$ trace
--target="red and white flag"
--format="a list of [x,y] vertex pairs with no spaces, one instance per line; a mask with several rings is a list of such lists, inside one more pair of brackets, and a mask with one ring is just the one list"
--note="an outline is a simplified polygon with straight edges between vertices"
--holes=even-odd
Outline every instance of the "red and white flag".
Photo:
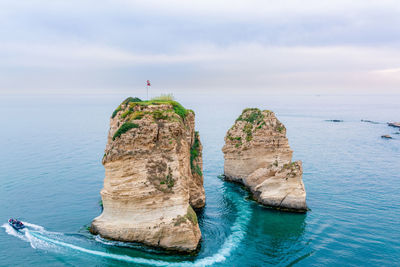
[[151,84],[149,80],[147,80],[147,86],[151,86]]

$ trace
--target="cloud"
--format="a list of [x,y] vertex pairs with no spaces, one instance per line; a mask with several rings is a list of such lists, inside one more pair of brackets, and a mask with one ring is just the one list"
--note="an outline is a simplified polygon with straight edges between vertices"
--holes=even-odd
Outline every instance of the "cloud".
[[[12,66],[17,68],[24,67],[23,77],[31,77],[30,71],[35,73],[35,79],[41,79],[40,87],[58,87],[61,80],[64,87],[76,88],[88,86],[88,82],[97,76],[102,78],[90,83],[94,87],[104,85],[109,86],[122,84],[132,78],[143,80],[147,77],[154,77],[161,84],[178,89],[189,88],[222,89],[240,90],[250,88],[260,90],[304,90],[308,91],[329,90],[375,90],[383,84],[391,90],[396,90],[397,80],[389,76],[375,75],[381,73],[396,72],[392,70],[400,61],[400,52],[394,49],[350,47],[346,46],[296,47],[266,46],[254,43],[242,43],[226,47],[222,47],[209,44],[200,44],[187,47],[173,54],[137,53],[121,49],[87,44],[81,46],[77,44],[55,46],[9,45],[0,45],[0,53],[16,56],[0,62],[0,69],[9,74],[2,77],[4,84],[19,84],[19,81],[12,81],[17,76],[6,68]],[[73,76],[73,80],[61,78]],[[28,85],[34,87],[35,82]],[[388,81],[395,82],[392,86]],[[53,74],[49,79],[49,72]]]
[[391,68],[389,69],[385,69],[372,71],[372,73],[381,74],[399,74],[400,72],[400,68]]
[[400,80],[396,78],[399,59],[400,35],[398,28],[400,21],[400,6],[397,1],[385,0],[380,1],[364,0],[347,1],[287,0],[280,1],[250,0],[156,1],[109,0],[103,1],[64,1],[34,0],[29,2],[15,1],[0,1],[0,90],[31,90],[39,88],[58,88],[68,90],[80,90],[87,88],[104,88],[127,87],[152,77],[161,84],[179,89],[186,88],[244,89],[251,88],[259,90],[343,90],[373,90],[397,92]]

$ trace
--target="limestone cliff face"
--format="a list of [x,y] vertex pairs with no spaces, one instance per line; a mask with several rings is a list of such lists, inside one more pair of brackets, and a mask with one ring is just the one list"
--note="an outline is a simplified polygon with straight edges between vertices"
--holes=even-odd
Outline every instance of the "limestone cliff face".
[[245,109],[236,121],[234,125],[228,131],[225,138],[225,144],[222,150],[224,154],[225,161],[224,166],[224,172],[226,179],[244,184],[251,190],[255,199],[262,204],[276,208],[297,211],[307,211],[306,194],[302,178],[302,166],[301,161],[291,162],[292,158],[292,153],[286,137],[286,129],[282,123],[276,118],[274,113],[267,110],[261,111],[258,109]]
[[139,242],[168,249],[184,251],[191,251],[197,248],[201,235],[196,215],[192,208],[202,208],[205,204],[205,197],[203,185],[202,164],[202,148],[198,134],[195,130],[195,116],[193,112],[185,109],[178,103],[174,101],[142,101],[128,97],[114,112],[110,122],[110,128],[103,163],[105,170],[104,188],[101,190],[104,212],[92,222],[91,231],[109,239],[124,241]]

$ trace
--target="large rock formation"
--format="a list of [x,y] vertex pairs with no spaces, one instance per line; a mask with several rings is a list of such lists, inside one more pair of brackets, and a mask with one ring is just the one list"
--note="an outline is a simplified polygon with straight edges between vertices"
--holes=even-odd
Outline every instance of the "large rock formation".
[[103,213],[92,221],[91,232],[100,235],[105,238],[122,241],[139,242],[153,246],[182,251],[191,251],[197,248],[201,235],[197,220],[196,214],[192,208],[202,208],[205,204],[205,197],[203,185],[202,164],[202,147],[199,139],[199,135],[195,130],[195,117],[194,112],[183,108],[180,104],[174,101],[141,101],[135,98],[128,98],[115,110],[110,121],[110,128],[104,156],[102,161],[105,168],[104,187],[101,191],[103,206]]
[[224,154],[225,161],[224,166],[224,173],[227,180],[229,180],[242,183],[248,187],[257,201],[265,205],[280,209],[303,212],[307,210],[306,201],[306,194],[302,178],[302,166],[301,161],[291,162],[292,158],[292,153],[286,137],[286,129],[282,123],[276,118],[274,113],[267,110],[261,111],[258,109],[253,108],[244,110],[235,123],[228,131],[225,138],[225,144],[222,150]]

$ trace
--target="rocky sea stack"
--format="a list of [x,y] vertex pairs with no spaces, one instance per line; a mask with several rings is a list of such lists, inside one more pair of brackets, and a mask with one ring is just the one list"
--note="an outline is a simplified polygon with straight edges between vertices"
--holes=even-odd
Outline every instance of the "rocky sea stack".
[[261,111],[255,108],[250,108],[244,110],[235,123],[228,131],[225,138],[225,144],[222,150],[225,158],[224,167],[224,173],[227,180],[238,182],[243,184],[250,189],[253,194],[254,199],[265,205],[283,210],[302,212],[307,212],[305,188],[302,179],[302,165],[301,161],[292,162],[292,151],[289,145],[286,136],[286,128],[276,117],[274,113],[268,110]]
[[168,99],[145,101],[135,98],[127,98],[114,112],[111,118],[107,144],[102,162],[105,168],[104,188],[100,191],[104,208],[101,215],[93,220],[91,227],[91,232],[108,239],[132,242],[139,242],[152,246],[181,251],[192,251],[197,248],[201,237],[196,214],[192,208],[202,208],[205,204],[205,195],[203,185],[202,162],[202,146],[200,142],[199,135],[195,130],[195,115],[193,111],[185,109],[178,102]]

